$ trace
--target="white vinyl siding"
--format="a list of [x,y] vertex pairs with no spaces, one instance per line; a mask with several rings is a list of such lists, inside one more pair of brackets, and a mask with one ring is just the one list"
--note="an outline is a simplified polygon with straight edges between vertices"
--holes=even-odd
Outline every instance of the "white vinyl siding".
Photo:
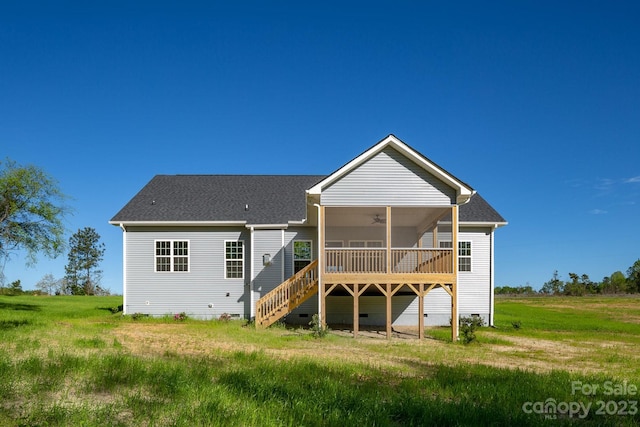
[[[202,318],[214,318],[224,313],[249,317],[250,299],[245,296],[246,286],[245,279],[224,279],[225,241],[244,240],[245,255],[250,254],[250,247],[245,243],[250,241],[249,232],[245,227],[138,227],[132,226],[127,228],[125,247],[126,259],[124,263],[126,282],[126,308],[128,314],[137,312],[156,316],[173,315],[177,313],[184,312],[190,316]],[[188,241],[188,265],[189,273],[156,273],[155,241]],[[244,278],[248,277],[248,259],[244,267]]]
[[324,190],[321,196],[321,203],[326,206],[385,206],[389,205],[398,206],[446,206],[455,202],[456,190],[446,184],[391,147],[387,147],[364,163],[341,178]]
[[488,322],[488,317],[490,312],[491,288],[491,240],[492,230],[488,228],[473,227],[465,228],[461,227],[459,234],[459,242],[469,242],[471,246],[471,271],[458,273],[458,291],[459,307],[458,311],[461,316],[469,316],[472,314],[479,314]]
[[[254,231],[254,247],[253,272],[254,276],[253,280],[254,302],[280,284],[286,278],[283,273],[284,267],[284,255],[282,246],[283,234],[283,229],[258,229]],[[271,257],[271,262],[266,265],[263,262],[263,255],[268,253]]]

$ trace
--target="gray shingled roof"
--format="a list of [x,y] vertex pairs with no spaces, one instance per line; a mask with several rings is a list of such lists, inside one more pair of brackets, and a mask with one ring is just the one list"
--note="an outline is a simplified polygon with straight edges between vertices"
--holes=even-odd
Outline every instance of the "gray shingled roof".
[[306,218],[306,190],[324,177],[307,175],[157,175],[119,212],[112,218],[112,222],[147,221],[245,221],[250,224],[285,224],[289,221],[298,221]]
[[[111,222],[198,221],[245,221],[249,224],[285,224],[291,221],[299,221],[306,218],[306,195],[304,191],[327,177],[312,175],[157,175],[112,218]],[[459,208],[460,221],[469,222],[507,222],[477,193],[468,203]]]
[[459,211],[459,222],[479,222],[502,223],[508,222],[482,197],[477,193],[471,197],[468,203],[460,206]]

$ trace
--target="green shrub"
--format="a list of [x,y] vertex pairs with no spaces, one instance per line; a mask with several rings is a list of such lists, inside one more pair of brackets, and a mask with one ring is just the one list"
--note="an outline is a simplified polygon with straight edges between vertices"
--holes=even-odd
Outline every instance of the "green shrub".
[[135,320],[140,320],[147,316],[147,315],[144,314],[139,312],[135,312],[137,313],[133,313],[131,317],[132,317],[132,320],[137,321]]
[[308,323],[311,328],[311,333],[314,338],[322,338],[326,336],[329,332],[329,328],[325,326],[323,327],[322,323],[319,318],[318,314],[314,314],[311,321]]
[[478,328],[484,325],[484,322],[482,318],[478,316],[473,316],[469,317],[460,317],[460,330],[464,344],[469,344],[472,342],[476,341],[476,337],[475,333]]
[[174,315],[174,320],[179,321],[183,321],[189,318],[185,312],[181,312]]

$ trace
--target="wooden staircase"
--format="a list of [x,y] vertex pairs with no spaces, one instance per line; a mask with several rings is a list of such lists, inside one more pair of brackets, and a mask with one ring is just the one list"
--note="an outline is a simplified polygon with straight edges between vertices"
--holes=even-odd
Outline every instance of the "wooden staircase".
[[316,260],[311,263],[258,300],[256,304],[256,310],[255,323],[258,328],[266,328],[280,319],[318,292],[318,261]]

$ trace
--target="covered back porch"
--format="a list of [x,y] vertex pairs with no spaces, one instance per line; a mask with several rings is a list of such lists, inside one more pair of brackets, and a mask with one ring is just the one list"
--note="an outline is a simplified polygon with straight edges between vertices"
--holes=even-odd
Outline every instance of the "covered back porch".
[[353,337],[358,335],[360,314],[359,301],[362,295],[379,295],[386,308],[386,333],[390,339],[392,331],[392,298],[399,294],[412,294],[418,298],[418,313],[416,321],[421,339],[424,334],[424,297],[435,288],[443,288],[451,298],[452,339],[457,339],[458,333],[457,296],[458,234],[458,205],[437,207],[389,206],[319,207],[319,303],[322,322],[326,325],[327,297],[334,293],[348,293],[353,299]]

